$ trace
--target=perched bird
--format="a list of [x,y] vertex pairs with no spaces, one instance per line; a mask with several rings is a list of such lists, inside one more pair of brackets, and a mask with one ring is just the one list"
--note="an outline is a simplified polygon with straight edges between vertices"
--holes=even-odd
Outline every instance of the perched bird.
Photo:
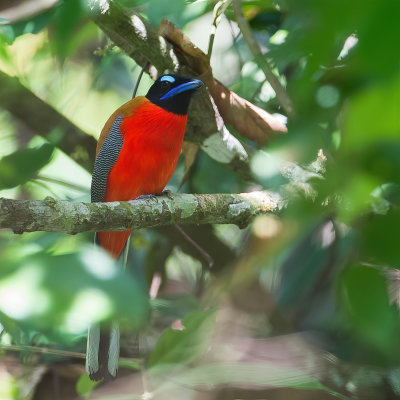
[[[156,195],[161,193],[174,172],[181,149],[187,121],[187,112],[191,97],[198,88],[203,85],[202,81],[172,74],[160,76],[151,87],[146,96],[139,96],[129,101],[117,109],[106,122],[97,144],[95,165],[92,176],[91,195],[91,202],[128,201],[144,195]],[[86,361],[86,370],[92,380],[99,380],[106,377],[116,377],[119,353],[119,330],[117,322],[113,324],[105,331],[95,324],[89,328],[88,335]],[[132,231],[122,232],[97,232],[94,241],[108,252],[115,259],[119,259]]]

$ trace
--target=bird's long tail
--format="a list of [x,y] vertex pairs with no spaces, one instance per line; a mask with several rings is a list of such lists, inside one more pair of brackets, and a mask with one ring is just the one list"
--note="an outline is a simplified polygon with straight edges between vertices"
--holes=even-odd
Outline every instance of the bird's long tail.
[[[104,379],[115,378],[117,373],[120,347],[120,333],[118,321],[113,320],[111,324],[106,326],[102,324],[98,323],[89,326],[88,332],[86,356],[86,363],[85,368],[91,380],[100,381],[98,380]],[[127,259],[129,248],[130,237],[129,237],[119,259],[119,260],[125,270],[126,267]]]
[[90,378],[91,379],[96,381],[109,378],[115,378],[118,370],[119,348],[119,324],[114,320],[110,327],[104,328],[99,324],[90,325],[88,332],[86,362],[86,370]]

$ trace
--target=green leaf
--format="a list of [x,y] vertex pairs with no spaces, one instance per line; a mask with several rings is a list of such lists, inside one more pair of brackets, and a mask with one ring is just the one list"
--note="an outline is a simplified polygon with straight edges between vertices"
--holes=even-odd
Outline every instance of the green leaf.
[[120,368],[128,368],[134,370],[140,370],[140,366],[138,362],[133,361],[129,360],[122,360],[120,359],[118,364]]
[[210,336],[214,332],[215,318],[215,312],[211,311],[196,311],[188,314],[182,321],[183,330],[175,330],[171,328],[166,329],[158,341],[153,351],[150,356],[149,362],[149,366],[152,367],[162,364],[174,364],[179,363],[183,364],[188,363],[201,356],[207,347]]
[[339,220],[346,223],[350,223],[361,214],[366,212],[370,208],[371,195],[374,189],[379,185],[379,181],[376,180],[374,176],[360,172],[360,173],[347,177],[348,182],[343,189],[341,194],[342,198],[338,215]]
[[76,384],[76,392],[80,395],[86,397],[88,397],[96,386],[101,382],[99,381],[91,381],[87,373],[85,373],[81,375]]
[[3,258],[4,266],[0,271],[0,308],[2,312],[20,323],[38,331],[53,334],[61,330],[71,334],[84,333],[90,323],[100,320],[116,319],[121,321],[132,330],[140,328],[146,320],[149,308],[147,289],[139,280],[122,270],[104,251],[91,246],[83,248],[80,252],[55,256],[41,252],[27,255],[15,260]]
[[199,3],[197,6],[188,4],[185,0],[176,0],[172,2],[167,2],[164,0],[149,0],[146,11],[148,18],[152,25],[158,27],[163,17],[168,19],[181,28],[182,28],[191,20],[203,13],[206,4]]
[[54,18],[52,42],[54,46],[54,49],[58,57],[62,60],[73,53],[76,49],[76,40],[81,30],[82,26],[85,26],[84,21],[88,14],[88,6],[84,0],[64,0],[60,2],[59,1]]
[[376,142],[389,139],[398,139],[400,136],[400,115],[399,111],[400,97],[400,79],[397,79],[387,84],[373,87],[357,94],[346,107],[343,119],[343,148],[349,150],[367,146]]
[[352,345],[347,349],[348,357],[360,357],[365,361],[387,365],[389,363],[399,359],[400,350],[392,345],[400,335],[400,323],[397,309],[390,305],[387,286],[387,280],[382,271],[376,268],[354,264],[344,270],[340,280],[340,290],[341,310],[347,324],[347,330],[351,333]]
[[394,210],[385,215],[377,215],[371,216],[368,224],[364,228],[361,233],[361,244],[363,252],[363,256],[367,259],[372,259],[376,262],[384,264],[397,266],[400,265],[400,256],[397,238],[400,238],[400,211]]
[[29,33],[35,34],[39,32],[47,26],[52,20],[56,7],[52,7],[38,14],[30,16],[25,19],[17,21],[8,26],[13,30],[13,35],[9,44],[11,44],[18,36]]
[[13,27],[9,25],[0,25],[0,42],[2,45],[5,44],[10,44],[14,41],[15,37],[15,33]]
[[0,190],[14,187],[25,183],[31,179],[35,174],[49,162],[53,153],[54,147],[47,143],[45,143],[39,147],[20,150],[4,157],[0,161]]

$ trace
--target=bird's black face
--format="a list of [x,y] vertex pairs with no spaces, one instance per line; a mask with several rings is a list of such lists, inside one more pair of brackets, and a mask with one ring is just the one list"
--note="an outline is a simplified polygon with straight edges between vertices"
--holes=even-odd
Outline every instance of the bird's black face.
[[166,110],[179,115],[186,115],[191,97],[198,88],[203,85],[203,82],[199,80],[176,75],[170,74],[162,76],[156,80],[147,93],[146,98],[153,103]]

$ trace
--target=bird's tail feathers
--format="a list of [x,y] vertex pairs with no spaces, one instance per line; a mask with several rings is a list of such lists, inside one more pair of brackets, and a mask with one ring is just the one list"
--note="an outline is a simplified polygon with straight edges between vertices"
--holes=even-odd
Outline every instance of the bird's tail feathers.
[[86,371],[92,380],[98,381],[104,378],[105,379],[115,378],[117,373],[118,368],[120,341],[119,325],[115,321],[109,326],[101,326],[101,324],[95,324],[90,326],[88,332],[86,362]]
[[[111,325],[107,325],[97,323],[90,326],[88,332],[86,359],[86,371],[91,379],[97,381],[103,379],[115,378],[117,373],[120,347],[120,333],[119,324],[117,321],[113,321]],[[127,260],[129,244],[129,238],[119,258],[119,262],[122,264],[122,268],[125,269]],[[95,235],[95,243],[98,244],[98,235]]]

